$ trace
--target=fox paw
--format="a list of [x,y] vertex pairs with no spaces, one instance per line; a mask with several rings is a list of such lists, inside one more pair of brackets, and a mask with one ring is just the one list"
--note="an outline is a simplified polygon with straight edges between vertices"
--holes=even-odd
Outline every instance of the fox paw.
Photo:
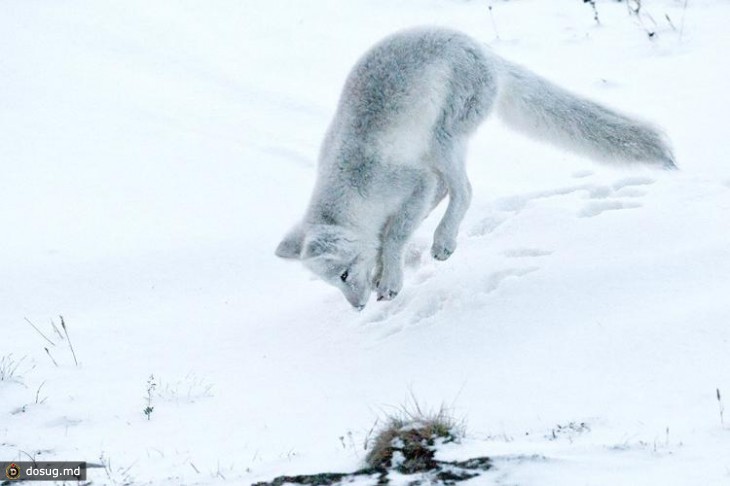
[[388,290],[378,290],[377,301],[388,301],[393,299],[398,295],[398,291],[392,290],[386,289]]
[[432,256],[437,260],[442,261],[446,260],[452,255],[455,250],[456,245],[455,243],[451,244],[447,243],[440,243],[434,242],[431,251]]
[[376,282],[377,300],[380,301],[388,301],[394,299],[398,294],[402,287],[402,277],[393,276],[390,279],[385,276]]

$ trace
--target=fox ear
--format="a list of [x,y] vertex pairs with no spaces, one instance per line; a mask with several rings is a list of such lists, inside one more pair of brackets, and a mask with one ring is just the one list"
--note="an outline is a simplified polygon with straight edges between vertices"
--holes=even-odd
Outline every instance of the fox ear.
[[334,225],[315,225],[308,226],[301,253],[301,259],[306,260],[326,256],[331,256],[341,258],[346,257],[348,248],[353,247],[347,243],[353,242],[354,238],[342,227]]
[[301,225],[297,225],[285,236],[278,246],[275,253],[278,257],[288,259],[300,259],[303,247],[304,231]]
[[332,243],[324,238],[316,238],[307,242],[302,254],[302,259],[308,259],[317,257],[323,255],[332,251]]

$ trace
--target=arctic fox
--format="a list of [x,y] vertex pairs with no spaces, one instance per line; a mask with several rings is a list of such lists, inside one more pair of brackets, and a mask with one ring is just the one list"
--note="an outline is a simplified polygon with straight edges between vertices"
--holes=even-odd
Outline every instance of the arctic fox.
[[525,133],[597,159],[651,164],[668,169],[675,168],[673,155],[661,131],[564,90],[524,68],[504,60],[464,33],[440,28],[419,28],[393,34],[372,47],[355,65],[345,83],[336,113],[321,146],[316,184],[304,219],[285,236],[275,252],[279,257],[301,260],[311,271],[341,290],[350,304],[361,311],[374,288],[378,300],[392,300],[403,287],[403,247],[425,216],[448,194],[448,207],[434,234],[431,255],[438,260],[445,260],[456,250],[458,229],[471,200],[471,188],[465,169],[466,140],[493,110],[509,125]]

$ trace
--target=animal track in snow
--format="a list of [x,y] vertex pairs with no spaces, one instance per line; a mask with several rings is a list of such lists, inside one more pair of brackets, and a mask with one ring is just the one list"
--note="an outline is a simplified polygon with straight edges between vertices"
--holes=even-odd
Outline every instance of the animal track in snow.
[[[616,189],[615,187],[595,184],[582,184],[571,186],[536,192],[527,194],[523,196],[513,196],[496,201],[495,206],[499,211],[518,212],[524,208],[528,202],[535,200],[568,195],[583,191],[587,192],[590,199],[605,199],[612,196]],[[631,184],[625,183],[617,187],[621,188],[625,187]]]
[[[596,216],[608,210],[627,209],[640,207],[640,203],[620,201],[615,198],[638,198],[643,196],[647,193],[639,187],[655,183],[654,179],[647,177],[636,176],[623,178],[609,185],[592,184],[588,183],[502,198],[495,201],[494,206],[497,211],[518,214],[525,208],[530,201],[573,194],[577,192],[587,192],[587,198],[593,200],[577,214],[582,217],[589,217]],[[471,227],[468,232],[468,236],[475,237],[488,235],[494,231],[510,217],[491,214],[482,219]],[[582,177],[582,171],[573,177]]]
[[591,193],[591,199],[601,199],[601,201],[595,201],[591,202],[578,212],[578,217],[592,217],[597,216],[607,211],[626,209],[632,209],[642,207],[641,203],[630,201],[623,201],[615,198],[637,198],[646,195],[646,191],[639,189],[640,186],[645,186],[655,183],[654,179],[647,177],[635,176],[621,179],[613,183],[610,187],[604,186],[596,186],[602,189],[599,196],[595,193]]
[[511,258],[530,257],[538,257],[551,255],[554,252],[545,250],[530,248],[523,248],[519,249],[513,249],[504,251],[503,254],[507,257]]
[[[580,191],[587,191],[590,199],[605,199],[614,196],[618,192],[631,194],[632,188],[636,186],[645,186],[655,183],[654,179],[647,177],[634,176],[636,177],[626,177],[615,182],[609,186],[596,184],[583,184],[572,186],[537,192],[523,196],[514,196],[501,201],[501,206],[497,209],[516,210],[522,209],[528,201],[538,199],[571,194]],[[628,197],[635,197],[644,193],[633,192],[634,196]],[[638,191],[638,189],[633,189],[633,191]]]
[[584,178],[592,176],[594,172],[590,170],[580,170],[572,173],[572,177],[577,178]]
[[646,191],[636,188],[628,186],[622,188],[615,191],[615,195],[619,197],[623,197],[634,198],[641,197],[647,194]]
[[496,272],[486,278],[483,283],[483,292],[487,294],[496,291],[506,279],[514,277],[521,277],[539,270],[539,267],[531,266],[533,267],[516,268],[508,269]]
[[630,209],[642,207],[641,203],[631,202],[625,202],[617,200],[610,200],[608,201],[592,202],[582,209],[577,215],[581,217],[593,217],[607,211],[626,209]]
[[653,184],[656,180],[648,177],[635,176],[633,177],[627,177],[620,180],[612,184],[613,189],[617,191],[623,188],[633,186],[641,186]]
[[497,210],[501,211],[510,212],[518,212],[524,208],[526,204],[531,198],[522,196],[511,196],[513,197],[508,197],[497,200],[495,204]]
[[474,237],[475,236],[484,236],[491,233],[504,222],[504,219],[492,216],[489,216],[482,219],[477,223],[470,228],[467,235]]
[[438,293],[431,298],[430,298],[417,309],[411,319],[411,323],[416,323],[425,319],[432,317],[441,311],[444,307],[444,303],[448,300],[448,296],[443,293]]
[[[362,322],[370,324],[385,321],[395,315],[400,313],[408,304],[412,299],[403,294],[406,292],[401,291],[397,298],[391,301],[379,302],[373,302],[367,307],[375,308],[375,311],[368,315],[367,311],[371,309],[366,308],[366,314],[362,320]],[[399,330],[403,326],[397,326]]]

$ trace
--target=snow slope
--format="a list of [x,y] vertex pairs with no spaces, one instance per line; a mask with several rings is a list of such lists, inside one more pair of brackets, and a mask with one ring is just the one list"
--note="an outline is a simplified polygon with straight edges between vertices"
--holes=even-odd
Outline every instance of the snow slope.
[[[598,0],[599,26],[584,2],[405,0],[218,2],[180,1],[64,2],[11,0],[0,3],[0,229],[0,356],[9,375],[0,384],[0,460],[86,460],[103,466],[88,473],[94,484],[248,484],[284,474],[355,470],[362,465],[362,444],[377,417],[415,397],[427,408],[446,404],[467,423],[468,438],[439,452],[445,460],[491,455],[496,468],[473,484],[538,485],[721,485],[730,482],[730,411],[722,424],[716,389],[730,397],[730,152],[726,124],[730,4],[720,1],[645,0],[641,19],[628,14],[625,3]],[[468,156],[475,196],[454,256],[445,263],[431,261],[427,251],[438,214],[424,224],[413,243],[403,293],[390,303],[372,303],[360,314],[353,312],[337,291],[311,278],[302,267],[273,257],[276,243],[302,213],[313,183],[317,149],[350,66],[368,46],[396,28],[435,23],[461,29],[492,45],[498,53],[584,95],[661,124],[673,140],[681,173],[610,169],[521,137],[491,119],[475,137]],[[79,364],[52,325],[62,314]],[[150,374],[156,385],[147,402]]]

